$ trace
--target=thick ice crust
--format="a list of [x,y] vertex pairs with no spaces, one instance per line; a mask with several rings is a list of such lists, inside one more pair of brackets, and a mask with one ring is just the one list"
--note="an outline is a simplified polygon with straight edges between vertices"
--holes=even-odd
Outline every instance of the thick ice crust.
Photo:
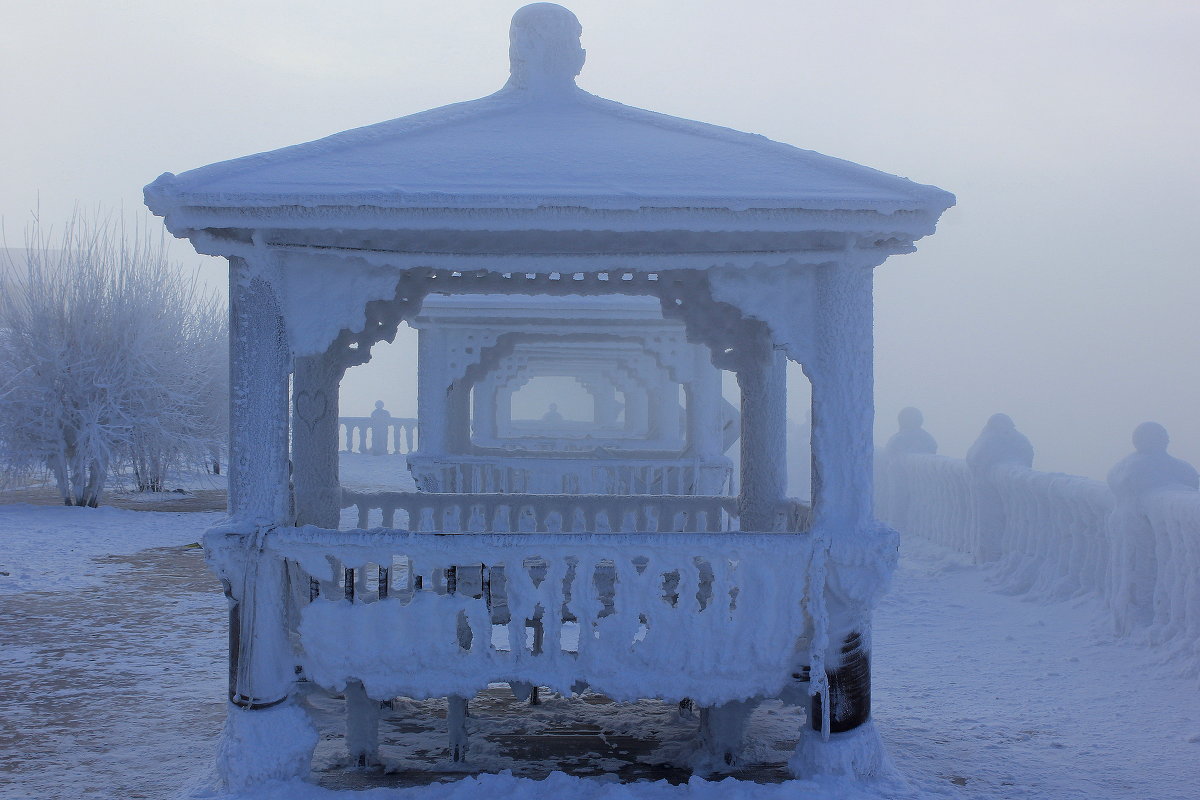
[[230,704],[218,752],[218,769],[229,790],[237,792],[273,780],[288,780],[307,776],[318,739],[317,733],[306,711],[291,702],[263,710],[246,710]]
[[819,732],[807,729],[802,730],[800,740],[789,762],[789,768],[794,776],[804,778],[823,776],[845,777],[865,781],[896,778],[896,772],[889,758],[873,721],[869,720],[852,731],[830,735],[826,741]]

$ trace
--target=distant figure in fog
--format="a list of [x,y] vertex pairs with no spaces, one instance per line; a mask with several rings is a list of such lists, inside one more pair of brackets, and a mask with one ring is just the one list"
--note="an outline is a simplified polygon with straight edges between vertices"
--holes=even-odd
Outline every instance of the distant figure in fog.
[[1109,522],[1113,609],[1117,630],[1123,634],[1154,622],[1155,588],[1158,581],[1158,561],[1166,554],[1158,552],[1157,538],[1148,516],[1144,501],[1147,494],[1157,489],[1174,489],[1192,491],[1200,490],[1200,476],[1192,465],[1167,454],[1169,437],[1165,428],[1156,422],[1144,422],[1134,430],[1132,438],[1135,452],[1122,459],[1110,470],[1107,479],[1116,500]]
[[384,408],[384,404],[381,400],[375,402],[375,409],[371,415],[371,443],[369,452],[373,455],[382,455],[388,453],[388,440],[390,428],[391,414]]
[[541,421],[551,423],[558,423],[563,421],[563,417],[558,410],[557,404],[552,402],[549,406],[548,410],[542,416]]
[[914,454],[937,454],[937,443],[933,436],[923,429],[923,416],[921,411],[914,407],[905,407],[898,414],[899,431],[890,438],[885,446],[885,452],[889,455]]
[[1034,450],[1029,440],[1017,430],[1013,421],[1007,414],[997,413],[990,417],[977,440],[967,451],[966,461],[969,468],[973,516],[974,557],[977,563],[986,563],[998,560],[1003,552],[1003,539],[1006,533],[1007,519],[1002,497],[996,484],[994,468],[1000,465],[1011,465],[1032,468]]

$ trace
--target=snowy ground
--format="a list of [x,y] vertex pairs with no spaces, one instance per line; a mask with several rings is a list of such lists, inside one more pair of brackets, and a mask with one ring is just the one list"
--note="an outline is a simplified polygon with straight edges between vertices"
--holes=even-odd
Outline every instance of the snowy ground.
[[[185,547],[220,515],[0,505],[0,631],[0,799],[209,797],[213,751],[224,710],[224,603],[197,550]],[[910,792],[891,784],[863,797],[917,797],[1196,800],[1200,783],[1200,693],[1195,680],[1179,677],[1182,665],[1156,663],[1154,654],[1107,635],[1098,609],[1089,602],[1042,604],[993,592],[986,573],[931,545],[908,537],[894,587],[877,614],[875,637],[875,717],[898,770],[908,779]],[[635,788],[557,775],[539,784],[502,774],[416,789],[377,789],[355,795],[372,800],[497,797],[702,798],[852,797],[841,784],[799,782],[770,786],[741,783],[639,784]],[[340,796],[321,788],[277,785],[258,797],[294,800]]]

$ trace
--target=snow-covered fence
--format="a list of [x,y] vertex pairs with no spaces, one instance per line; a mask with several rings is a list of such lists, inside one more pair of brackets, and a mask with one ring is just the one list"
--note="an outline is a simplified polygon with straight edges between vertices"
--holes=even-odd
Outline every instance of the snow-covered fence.
[[992,565],[1004,591],[1060,600],[1092,593],[1112,611],[1118,632],[1138,636],[1168,649],[1186,651],[1193,671],[1200,669],[1200,493],[1171,488],[1152,489],[1121,504],[1107,484],[1079,476],[1043,472],[1014,464],[998,464],[978,473],[966,461],[937,455],[881,453],[877,459],[876,515],[903,533],[913,533]]
[[388,531],[333,531],[309,527],[272,530],[264,539],[264,554],[282,558],[312,580],[311,600],[299,610],[297,659],[307,679],[335,692],[360,682],[371,698],[452,696],[466,699],[496,681],[548,687],[566,694],[586,686],[618,700],[690,698],[705,707],[750,697],[777,696],[799,668],[797,647],[813,630],[804,605],[812,538],[793,534],[648,533],[628,534],[437,534]]
[[[374,523],[386,528],[400,527],[421,532],[610,532],[614,531],[693,532],[717,532],[737,530],[738,498],[726,496],[674,495],[649,496],[504,494],[494,493],[362,492],[342,490],[342,508],[356,508],[358,528],[369,528]],[[807,531],[810,519],[808,506],[795,500],[784,500],[777,509],[773,531]]]
[[970,546],[967,540],[972,524],[968,467],[965,461],[937,455],[906,455],[886,456],[881,454],[876,460],[876,516],[902,532],[913,532],[944,546],[969,553]]
[[1168,651],[1181,652],[1185,657],[1182,663],[1190,663],[1192,674],[1200,673],[1200,493],[1164,490],[1149,493],[1144,499],[1143,504],[1150,527],[1154,533],[1155,577],[1152,613],[1148,630],[1150,641]]
[[418,488],[432,492],[512,492],[584,494],[688,495],[693,494],[716,495],[728,493],[732,469],[728,463],[706,463],[693,459],[639,458],[615,457],[609,454],[591,458],[580,455],[565,457],[541,457],[511,454],[494,456],[410,457],[409,462]]
[[343,451],[376,454],[405,454],[413,452],[416,448],[417,422],[416,418],[399,418],[395,417],[382,420],[365,417],[338,417],[340,430],[339,442],[343,444]]

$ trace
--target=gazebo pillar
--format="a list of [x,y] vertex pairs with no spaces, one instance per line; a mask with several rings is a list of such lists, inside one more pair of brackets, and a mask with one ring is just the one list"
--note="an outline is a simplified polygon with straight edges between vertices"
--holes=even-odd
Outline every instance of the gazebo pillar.
[[806,368],[812,384],[813,534],[817,557],[826,565],[817,574],[824,613],[817,611],[812,670],[813,697],[810,730],[804,734],[791,763],[795,774],[840,772],[864,777],[882,771],[882,749],[870,717],[870,614],[890,575],[895,543],[872,521],[873,423],[872,269],[849,260],[817,269],[814,284],[815,298],[814,353]]
[[512,437],[511,419],[512,415],[512,397],[516,390],[513,384],[509,383],[499,389],[496,394],[495,409],[495,432],[498,437]]
[[[691,371],[686,386],[687,405],[686,414],[687,446],[693,455],[703,459],[714,459],[722,454],[721,439],[718,428],[712,423],[720,414],[720,384],[708,381],[696,379],[707,370],[712,370],[711,357],[706,348],[697,348],[694,357],[696,362]],[[672,395],[664,390],[663,395]]]
[[594,411],[593,420],[596,425],[603,427],[614,427],[620,409],[616,399],[616,387],[610,382],[597,381],[593,380],[585,383],[584,388],[591,395],[594,405]]
[[[229,709],[219,757],[219,767],[229,786],[234,789],[272,779],[307,775],[317,737],[305,711],[289,700],[293,691],[295,658],[287,633],[287,579],[284,560],[259,553],[264,538],[274,529],[291,523],[288,481],[288,383],[290,352],[280,305],[271,282],[254,272],[242,258],[230,257],[230,323],[231,433],[229,491],[230,527],[239,532],[240,544],[247,552],[238,559],[227,559],[222,577],[230,600],[229,653]],[[278,746],[268,749],[246,747],[246,742],[275,740]]]
[[341,504],[338,470],[338,439],[339,387],[344,371],[335,355],[329,353],[321,355],[296,357],[293,376],[293,411],[292,456],[296,522],[328,528],[338,528]]
[[740,391],[741,421],[740,452],[741,477],[739,499],[740,528],[747,531],[769,531],[773,529],[777,505],[785,497],[787,481],[786,436],[786,357],[782,351],[775,351],[769,337],[761,336],[754,339],[755,350],[747,353],[744,366],[736,372]]
[[492,373],[476,383],[473,389],[474,399],[471,416],[471,427],[478,440],[486,442],[497,439],[497,416],[500,391],[496,375]]
[[418,371],[418,435],[422,456],[442,456],[448,453],[448,421],[446,411],[448,384],[445,368],[443,364],[444,354],[440,345],[440,336],[437,332],[418,329],[418,363],[422,366]]
[[819,269],[816,279],[815,363],[806,365],[812,384],[813,520],[834,535],[865,529],[871,521],[873,461],[873,400],[872,269],[845,263]]
[[458,379],[448,387],[445,413],[447,417],[447,439],[451,452],[459,454],[468,454],[471,449],[471,386],[463,379]]
[[648,439],[652,436],[649,423],[649,388],[647,387],[632,392],[626,391],[625,420],[625,429],[631,431],[644,431]]

